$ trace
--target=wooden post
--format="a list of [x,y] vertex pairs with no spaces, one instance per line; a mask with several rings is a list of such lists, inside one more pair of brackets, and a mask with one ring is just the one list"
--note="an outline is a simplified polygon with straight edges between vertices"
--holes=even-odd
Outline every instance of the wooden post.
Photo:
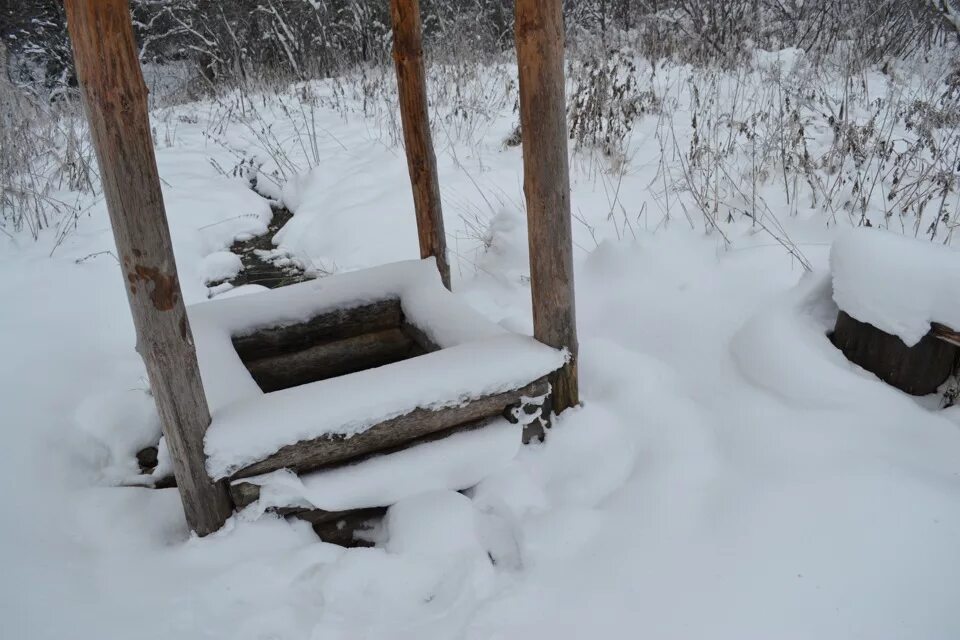
[[525,194],[527,209],[534,333],[537,339],[553,347],[569,349],[571,361],[551,377],[553,410],[558,413],[579,403],[577,372],[578,345],[576,328],[569,177],[564,76],[564,30],[561,0],[515,0],[515,29],[518,61],[521,127]]
[[137,336],[137,349],[145,362],[189,527],[201,536],[217,530],[233,511],[226,482],[212,483],[206,472],[203,439],[210,420],[193,342],[179,284],[156,165],[147,110],[147,92],[135,49],[128,0],[65,0],[65,6],[78,78],[95,151]]
[[422,47],[421,19],[418,0],[389,0],[394,39],[393,50],[397,79],[399,100],[405,147],[415,206],[421,257],[435,256],[444,285],[450,289],[450,272],[447,255],[436,160],[431,138]]

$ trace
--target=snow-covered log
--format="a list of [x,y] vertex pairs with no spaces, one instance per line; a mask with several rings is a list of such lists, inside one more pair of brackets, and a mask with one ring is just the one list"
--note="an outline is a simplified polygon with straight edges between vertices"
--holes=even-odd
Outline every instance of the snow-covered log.
[[500,415],[530,403],[530,399],[545,398],[550,391],[546,380],[540,379],[518,389],[476,398],[460,405],[440,408],[419,408],[403,415],[380,422],[354,435],[331,434],[285,446],[266,458],[234,472],[230,478],[236,479],[267,473],[281,469],[289,469],[299,472],[309,471],[370,454],[403,448],[419,438],[466,426],[480,420]]

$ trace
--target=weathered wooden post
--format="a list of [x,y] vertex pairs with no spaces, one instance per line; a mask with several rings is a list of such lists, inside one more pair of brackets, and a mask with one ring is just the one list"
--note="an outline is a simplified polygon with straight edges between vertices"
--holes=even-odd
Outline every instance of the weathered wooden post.
[[393,53],[397,78],[399,100],[405,147],[415,206],[421,257],[435,256],[445,287],[450,288],[450,272],[447,255],[436,160],[431,138],[422,47],[421,19],[418,0],[389,0],[394,38]]
[[561,0],[515,0],[515,28],[519,74],[520,111],[524,175],[524,190],[527,208],[534,332],[536,338],[549,346],[568,349],[572,357],[566,366],[551,377],[553,409],[558,413],[579,403],[577,372],[578,345],[576,328],[569,177],[564,76],[564,30]]
[[182,297],[165,212],[148,119],[147,92],[135,49],[128,0],[65,0],[65,6],[79,83],[101,174],[101,178],[137,336],[137,349],[145,362],[189,527],[202,536],[218,530],[233,510],[226,483],[213,483],[206,473],[203,440],[210,418],[192,338]]

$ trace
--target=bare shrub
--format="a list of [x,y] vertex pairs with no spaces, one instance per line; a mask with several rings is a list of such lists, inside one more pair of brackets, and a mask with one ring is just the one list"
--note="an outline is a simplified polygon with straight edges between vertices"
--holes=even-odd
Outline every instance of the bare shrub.
[[54,249],[76,225],[77,218],[89,207],[89,197],[95,194],[99,184],[93,152],[87,133],[86,125],[76,101],[60,100],[50,104],[12,86],[0,87],[0,174],[0,230],[9,235],[25,232],[36,241],[45,230],[55,230]]
[[625,141],[629,135],[637,118],[660,109],[660,101],[651,87],[641,89],[634,56],[623,50],[618,49],[599,52],[570,61],[568,74],[572,88],[567,107],[570,139],[574,141],[576,150],[588,149],[597,150],[607,157],[623,155]]
[[872,95],[862,78],[849,74],[833,77],[806,74],[802,68],[780,75],[766,75],[741,68],[734,72],[694,69],[687,78],[689,123],[679,121],[675,110],[666,113],[656,134],[662,150],[660,170],[663,186],[659,197],[680,207],[691,221],[689,202],[702,216],[706,230],[725,237],[724,225],[743,218],[778,241],[805,265],[801,251],[793,244],[780,221],[784,215],[798,215],[802,210],[824,212],[826,224],[880,226],[946,243],[951,241],[957,214],[957,174],[960,158],[960,102],[938,77],[924,82],[889,82],[885,91]]

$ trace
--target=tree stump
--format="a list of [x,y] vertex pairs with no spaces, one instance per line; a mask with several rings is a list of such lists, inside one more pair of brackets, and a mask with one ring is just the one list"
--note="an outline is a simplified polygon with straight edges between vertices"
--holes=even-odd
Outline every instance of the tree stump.
[[898,337],[884,332],[870,324],[857,320],[840,309],[831,339],[850,361],[873,373],[883,381],[909,394],[919,396],[934,393],[956,370],[960,348],[947,338],[954,332],[945,327],[936,326],[914,346],[909,347]]

